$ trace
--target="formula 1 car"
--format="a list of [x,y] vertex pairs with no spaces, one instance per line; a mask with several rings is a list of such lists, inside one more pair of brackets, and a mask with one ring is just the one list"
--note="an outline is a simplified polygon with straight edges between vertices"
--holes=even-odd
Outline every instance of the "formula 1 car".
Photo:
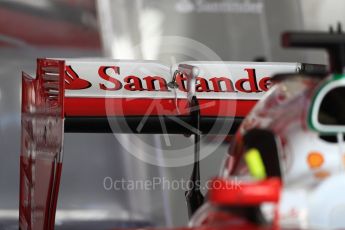
[[[76,59],[57,60],[51,59],[39,59],[37,63],[37,75],[35,80],[23,72],[22,107],[22,135],[20,195],[20,229],[53,229],[62,163],[63,132],[165,133],[194,134],[196,145],[199,145],[200,133],[228,134],[234,133],[241,121],[268,89],[270,84],[270,76],[280,72],[302,72],[314,66],[300,63],[283,63],[191,62],[181,63],[170,72],[170,68],[158,63],[146,61],[131,61]],[[193,213],[203,200],[197,188],[186,195],[190,201],[190,213]],[[195,156],[196,160],[192,176],[194,180],[199,180],[198,152],[201,147],[196,147]]]
[[[195,182],[199,181],[199,165],[200,135],[205,133],[224,134],[233,134],[240,123],[261,97],[268,98],[263,95],[270,87],[272,75],[283,72],[290,72],[300,74],[322,68],[322,66],[298,63],[186,62],[170,68],[155,62],[90,59],[38,59],[36,79],[23,72],[22,105],[22,129],[20,179],[20,229],[53,229],[62,167],[63,132],[168,133],[195,135],[195,162],[191,179]],[[253,190],[251,184],[243,185],[241,191],[246,191],[250,194],[241,195],[244,203],[252,205],[266,201],[278,202],[281,184],[279,179],[274,178],[254,185],[265,192],[258,195],[254,193],[252,198],[247,199]],[[197,185],[186,194],[190,216],[203,202],[203,197]],[[236,199],[231,198],[229,191],[215,189],[210,191],[209,197],[236,204],[242,204]],[[255,226],[257,225],[240,218],[231,224],[240,223],[236,228],[243,226]],[[191,223],[196,226],[200,221],[200,210],[193,218]],[[227,185],[227,181],[215,181],[214,184]],[[240,131],[249,122],[245,120]],[[212,195],[214,190],[217,195]],[[260,168],[257,164],[254,168]]]
[[345,77],[344,73],[345,61],[345,54],[344,50],[345,34],[340,33],[286,33],[283,37],[284,46],[326,48],[330,56],[332,74],[317,72],[310,74],[283,74],[277,75],[272,78],[274,85],[247,116],[236,133],[235,140],[230,149],[223,168],[219,177],[213,180],[212,185],[208,193],[208,201],[196,212],[191,221],[191,226],[215,225],[220,226],[230,226],[237,223],[239,217],[257,226],[249,229],[265,228],[274,229],[344,229],[345,200],[342,193],[345,188],[344,140],[345,126]]

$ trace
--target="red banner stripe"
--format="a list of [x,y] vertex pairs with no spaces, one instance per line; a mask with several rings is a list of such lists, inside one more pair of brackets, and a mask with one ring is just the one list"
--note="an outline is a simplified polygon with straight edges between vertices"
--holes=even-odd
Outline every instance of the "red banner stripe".
[[[187,107],[187,99],[180,99],[176,102],[180,113],[177,112],[174,99],[163,99],[141,98],[106,98],[64,98],[65,108],[65,115],[70,117],[75,116],[151,116],[164,115],[168,116],[185,115],[189,115],[189,110]],[[218,100],[206,99],[199,99],[199,102],[202,116],[216,117],[220,116],[239,117],[245,117],[257,102],[257,100],[239,100],[231,99],[233,100],[225,99]]]

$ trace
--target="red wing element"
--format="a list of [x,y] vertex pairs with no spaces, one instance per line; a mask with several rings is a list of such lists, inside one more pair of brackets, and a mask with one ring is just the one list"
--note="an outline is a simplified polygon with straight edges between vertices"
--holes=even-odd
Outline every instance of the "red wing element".
[[38,60],[37,79],[32,78],[23,72],[22,85],[23,85],[22,94],[22,121],[20,175],[20,196],[19,213],[20,229],[53,229],[54,225],[56,205],[61,173],[62,159],[63,119],[64,118],[63,107],[64,82],[59,73],[63,73],[64,69],[64,61],[42,60]]

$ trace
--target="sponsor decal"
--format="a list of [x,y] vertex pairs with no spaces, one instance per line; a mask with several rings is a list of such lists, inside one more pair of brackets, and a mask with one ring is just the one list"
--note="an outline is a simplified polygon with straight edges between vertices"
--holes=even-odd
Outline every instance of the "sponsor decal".
[[180,13],[195,13],[193,12],[200,13],[233,13],[262,14],[264,5],[261,1],[253,1],[231,0],[232,1],[226,0],[215,0],[211,1],[207,0],[178,0],[175,5],[175,10]]
[[[169,88],[166,78],[162,76],[147,75],[141,76],[132,75],[124,76],[120,76],[120,67],[116,66],[100,66],[98,70],[98,77],[100,80],[99,86],[92,86],[92,84],[86,80],[79,77],[77,73],[73,70],[71,66],[66,66],[65,79],[66,89],[71,90],[79,90],[86,89],[90,87],[98,87],[99,90],[110,91],[117,91],[121,90],[132,91],[153,91],[168,92],[172,90]],[[235,80],[230,77],[232,76],[213,76],[206,78],[202,76],[197,77],[196,84],[196,92],[208,93],[210,92],[217,93],[227,92],[236,93],[255,93],[264,92],[268,90],[271,84],[270,77],[258,78],[254,68],[245,68],[243,71],[243,77],[239,78]],[[187,92],[187,80],[186,76],[177,73],[176,80],[177,90],[184,92]],[[106,83],[101,83],[101,81]]]
[[69,90],[77,90],[86,89],[90,87],[91,87],[92,84],[88,81],[79,77],[77,73],[74,71],[70,65],[69,65],[65,67],[65,79],[64,77],[65,83],[65,88]]

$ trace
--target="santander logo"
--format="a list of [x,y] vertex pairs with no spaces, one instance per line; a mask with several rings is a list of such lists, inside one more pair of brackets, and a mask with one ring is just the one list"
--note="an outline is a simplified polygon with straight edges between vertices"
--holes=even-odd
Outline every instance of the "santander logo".
[[92,86],[92,84],[88,81],[80,78],[77,73],[73,70],[71,66],[66,66],[65,70],[65,74],[64,78],[65,82],[65,88],[69,90],[77,90],[86,89]]
[[[98,77],[100,80],[98,86],[92,86],[98,88],[99,90],[110,91],[126,90],[129,91],[155,91],[168,92],[172,90],[168,86],[167,79],[161,76],[138,76],[132,75],[124,76],[120,76],[120,67],[116,66],[100,66],[98,70]],[[220,93],[225,92],[230,92],[235,93],[239,92],[244,93],[255,93],[264,92],[268,90],[271,84],[270,77],[265,77],[258,79],[255,68],[243,68],[243,77],[234,80],[229,76],[213,76],[206,78],[202,76],[197,77],[196,86],[196,91],[205,93],[210,92]],[[65,75],[65,85],[67,90],[80,90],[89,88],[93,85],[88,81],[79,77],[77,73],[73,70],[71,66],[66,66]],[[177,90],[187,92],[187,78],[183,75],[177,74],[176,78]],[[108,83],[104,85],[104,81]],[[115,77],[117,75],[120,77]]]

